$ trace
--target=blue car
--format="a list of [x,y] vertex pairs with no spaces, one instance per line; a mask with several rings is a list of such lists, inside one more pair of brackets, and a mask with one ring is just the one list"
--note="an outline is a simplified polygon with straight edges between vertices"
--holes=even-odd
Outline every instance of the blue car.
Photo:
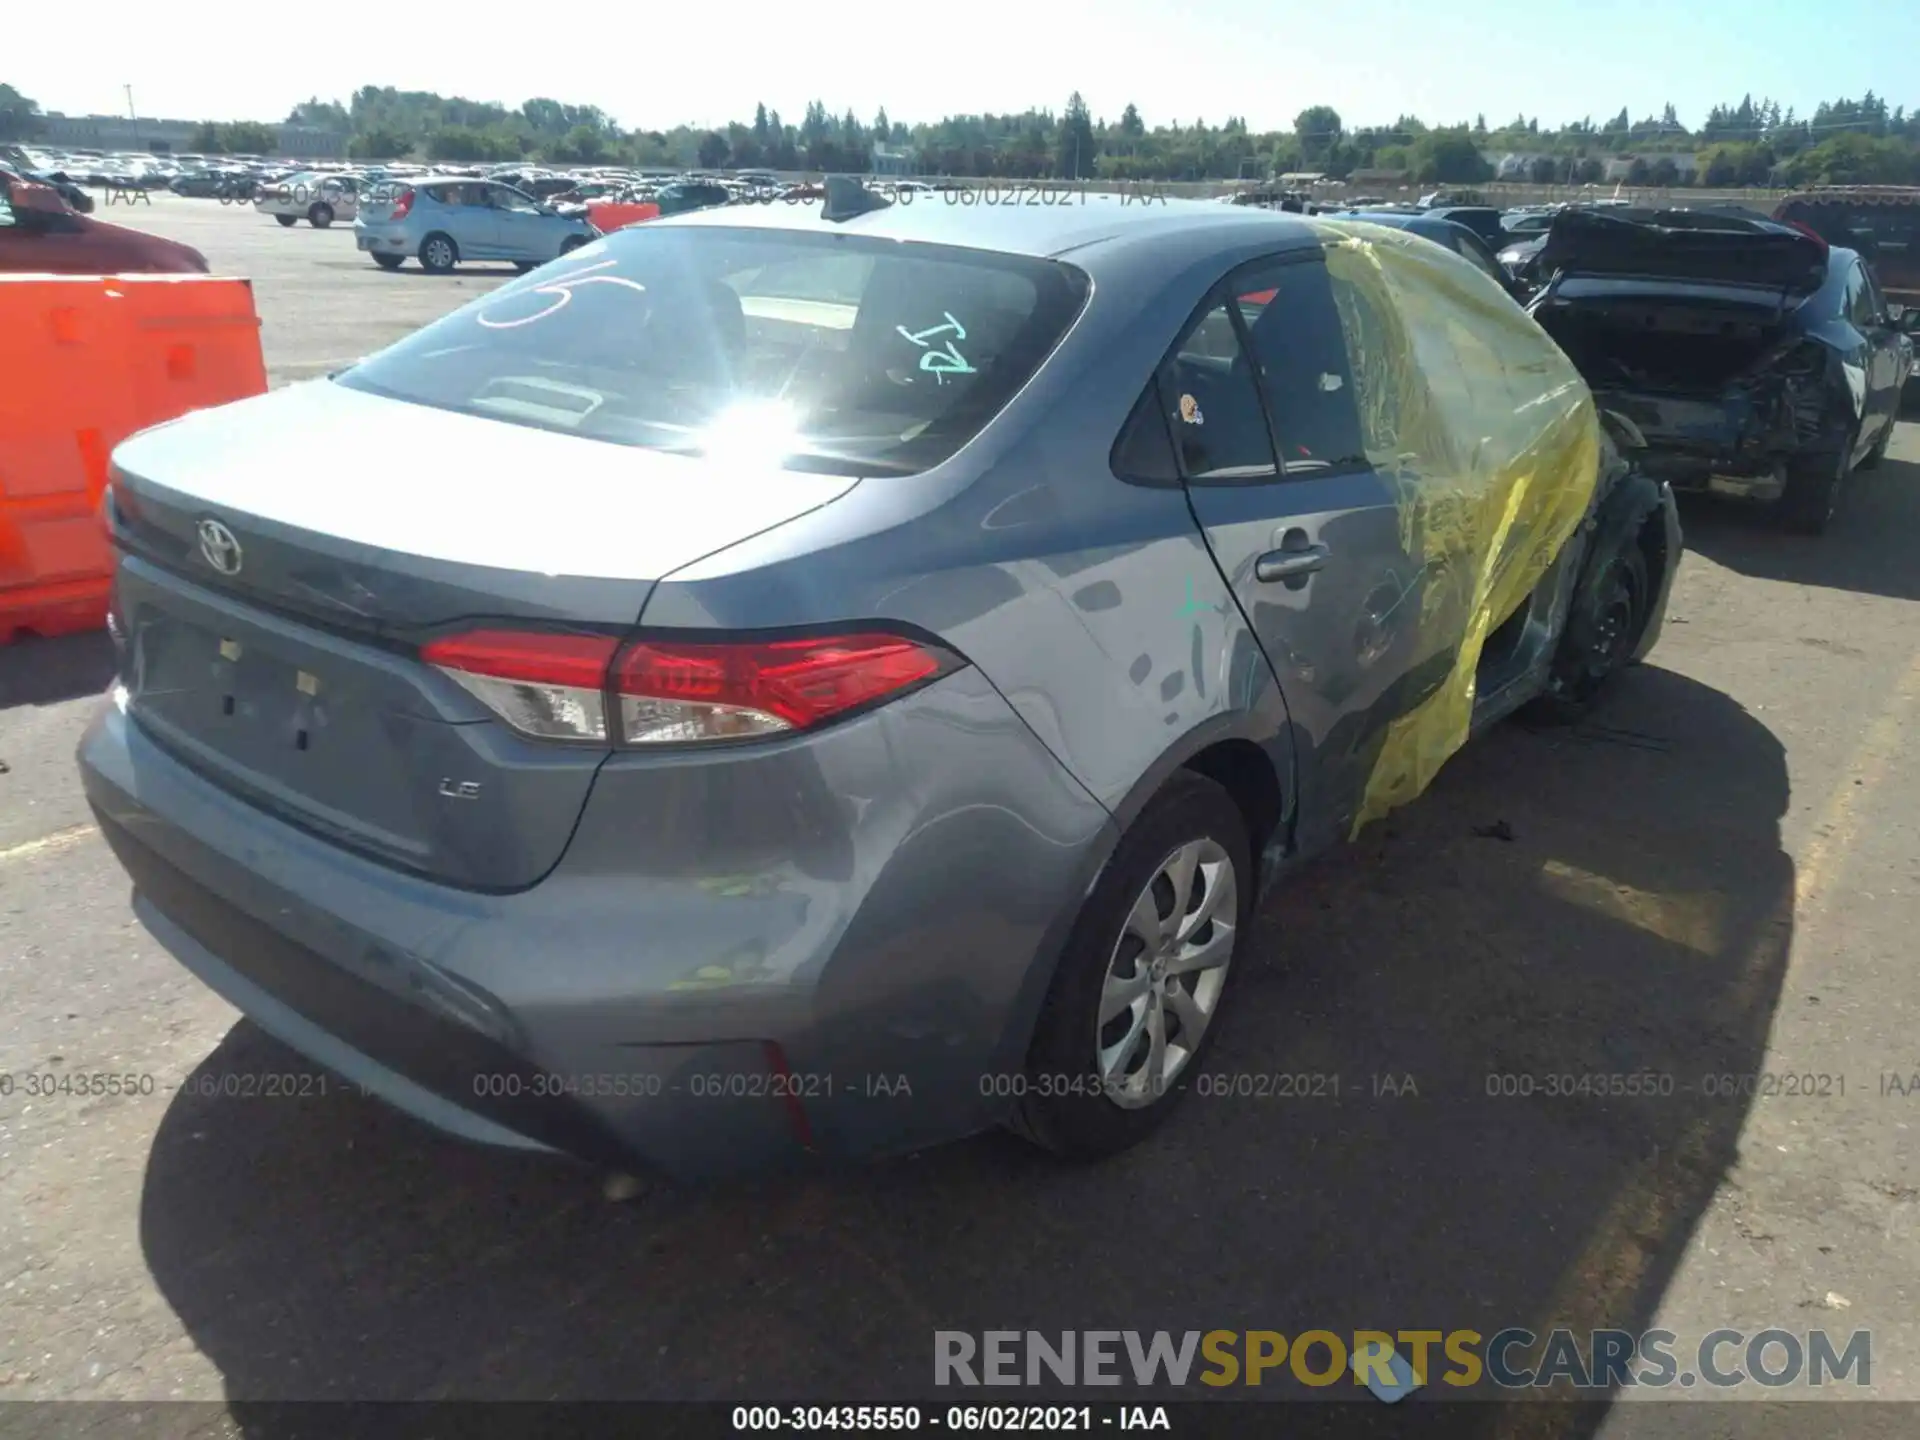
[[598,237],[599,233],[584,217],[567,215],[511,186],[484,180],[454,178],[423,182],[378,182],[362,196],[354,226],[357,247],[384,269],[397,269],[414,257],[427,272],[444,274],[467,261],[509,261],[522,270],[532,269]]

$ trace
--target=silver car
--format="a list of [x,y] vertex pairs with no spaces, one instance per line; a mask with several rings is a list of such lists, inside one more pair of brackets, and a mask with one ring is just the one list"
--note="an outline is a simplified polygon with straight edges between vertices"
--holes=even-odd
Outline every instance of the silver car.
[[465,261],[509,261],[522,270],[532,269],[598,237],[599,232],[583,218],[568,216],[508,185],[479,179],[447,179],[421,182],[389,182],[373,185],[364,197],[354,226],[357,247],[385,269],[397,269],[410,257],[417,257],[423,269],[444,274]]
[[[79,747],[87,798],[134,882],[136,915],[180,961],[264,1028],[341,1076],[460,1136],[690,1174],[907,1149],[1003,1124],[1069,1156],[1105,1155],[1144,1138],[1202,1073],[1264,885],[1419,785],[1470,734],[1529,702],[1577,715],[1655,641],[1681,548],[1671,495],[1621,458],[1564,356],[1492,282],[1446,250],[1402,233],[1216,204],[955,207],[830,199],[825,207],[729,207],[617,231],[339,373],[153,428],[118,447],[105,512],[120,554],[112,620],[120,677]],[[285,436],[320,431],[408,463],[289,472]],[[1366,279],[1377,254],[1400,266],[1394,289]]]
[[354,175],[302,172],[268,184],[263,182],[254,193],[253,206],[259,213],[271,216],[284,227],[293,227],[304,217],[316,229],[328,228],[337,220],[354,220],[367,183]]

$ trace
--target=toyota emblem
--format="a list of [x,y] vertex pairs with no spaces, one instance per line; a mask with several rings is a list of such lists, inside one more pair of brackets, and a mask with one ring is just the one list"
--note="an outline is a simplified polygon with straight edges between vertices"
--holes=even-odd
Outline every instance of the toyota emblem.
[[223,575],[236,575],[242,567],[242,547],[230,529],[217,520],[207,519],[199,522],[198,533],[200,551],[210,566]]

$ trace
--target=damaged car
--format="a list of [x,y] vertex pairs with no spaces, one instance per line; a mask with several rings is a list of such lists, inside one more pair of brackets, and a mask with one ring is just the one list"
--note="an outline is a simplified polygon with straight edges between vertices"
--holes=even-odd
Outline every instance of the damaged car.
[[1543,283],[1528,308],[1588,381],[1598,404],[1631,422],[1643,443],[1637,462],[1676,489],[1711,491],[1773,504],[1790,527],[1814,535],[1828,528],[1854,470],[1877,465],[1891,440],[1902,387],[1913,363],[1912,312],[1895,321],[1862,257],[1795,226],[1731,211],[1616,213],[1568,209],[1555,217],[1532,268]]
[[[294,1049],[417,1117],[471,1139],[692,1176],[908,1150],[1003,1124],[1069,1158],[1109,1155],[1147,1138],[1201,1076],[1249,953],[1258,895],[1305,859],[1417,795],[1470,737],[1527,704],[1577,716],[1654,644],[1682,548],[1670,490],[1636,470],[1565,356],[1487,274],[1428,239],[1375,225],[1196,202],[973,209],[899,204],[836,177],[822,206],[720,206],[615,231],[329,377],[183,417],[119,445],[103,510],[119,555],[112,612],[119,673],[78,751],[88,802],[135,884],[137,917],[192,973]],[[379,466],[288,473],[288,433],[351,433],[367,452],[437,457],[404,487]]]

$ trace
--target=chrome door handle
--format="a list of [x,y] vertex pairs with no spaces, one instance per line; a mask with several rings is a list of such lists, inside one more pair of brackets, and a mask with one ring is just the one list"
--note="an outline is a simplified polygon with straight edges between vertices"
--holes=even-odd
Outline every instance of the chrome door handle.
[[1329,558],[1330,552],[1324,544],[1314,544],[1300,549],[1282,549],[1268,552],[1257,558],[1255,565],[1255,578],[1261,582],[1272,582],[1307,576],[1321,569]]

